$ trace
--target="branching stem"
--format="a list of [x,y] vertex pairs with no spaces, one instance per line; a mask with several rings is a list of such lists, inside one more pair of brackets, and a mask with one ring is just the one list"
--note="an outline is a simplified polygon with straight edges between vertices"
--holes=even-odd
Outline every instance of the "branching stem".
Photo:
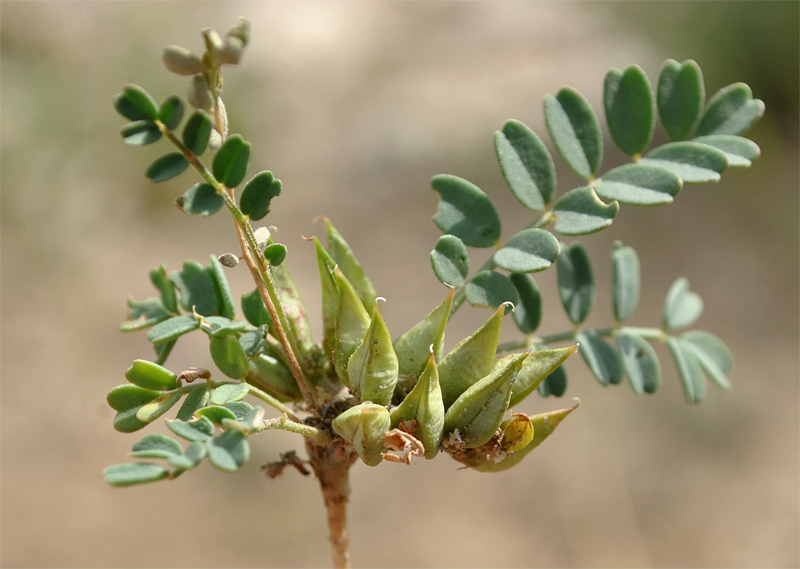
[[[520,339],[498,345],[497,354],[523,349],[529,349],[537,345],[549,345],[555,343],[570,341],[574,341],[580,329],[573,330],[542,336],[528,335]],[[604,327],[584,331],[592,332],[602,337],[613,337],[620,333],[634,333],[646,339],[655,341],[666,342],[667,334],[661,328],[638,327]]]

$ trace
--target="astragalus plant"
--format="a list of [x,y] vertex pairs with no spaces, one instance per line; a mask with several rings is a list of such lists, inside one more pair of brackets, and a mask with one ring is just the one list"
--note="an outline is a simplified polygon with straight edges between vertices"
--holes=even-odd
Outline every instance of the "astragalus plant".
[[[654,88],[640,67],[608,71],[603,89],[604,113],[611,139],[631,162],[601,173],[603,138],[599,118],[582,94],[566,86],[543,100],[548,136],[564,161],[585,183],[558,196],[555,163],[544,142],[523,123],[511,119],[493,136],[498,163],[510,191],[530,214],[530,225],[505,240],[499,214],[489,197],[470,181],[451,175],[434,175],[431,186],[441,199],[433,220],[443,234],[431,251],[430,264],[443,289],[431,292],[432,310],[408,331],[391,332],[381,313],[381,299],[340,232],[324,217],[326,246],[315,236],[298,256],[319,267],[323,329],[314,336],[303,303],[284,263],[287,247],[276,241],[265,221],[283,186],[271,171],[250,168],[251,146],[240,134],[229,134],[222,94],[224,65],[238,65],[249,38],[249,24],[244,20],[223,34],[204,29],[205,50],[200,57],[181,47],[167,45],[162,54],[167,70],[189,78],[185,100],[171,95],[158,104],[143,88],[128,84],[114,100],[115,108],[129,121],[120,132],[127,145],[146,145],[165,139],[174,149],[151,163],[145,173],[154,183],[169,180],[191,169],[198,180],[174,201],[181,213],[203,217],[226,208],[233,218],[241,250],[236,253],[214,252],[206,264],[187,259],[177,271],[161,266],[149,272],[157,296],[130,301],[122,332],[145,330],[156,355],[134,361],[124,374],[127,381],[107,394],[118,432],[140,431],[178,406],[166,425],[181,440],[151,433],[134,444],[131,457],[161,462],[137,461],[108,467],[103,473],[108,484],[125,486],[176,478],[206,460],[222,471],[236,471],[248,461],[250,436],[277,428],[301,435],[305,456],[291,449],[263,468],[273,478],[289,466],[318,477],[327,510],[334,566],[349,567],[346,513],[349,468],[358,460],[370,466],[444,456],[480,472],[500,472],[518,464],[547,438],[579,404],[534,416],[512,411],[526,396],[563,396],[568,383],[562,364],[577,352],[602,385],[621,383],[626,375],[635,393],[655,393],[663,378],[652,342],[666,343],[689,403],[703,401],[707,379],[726,390],[733,358],[723,342],[707,331],[690,330],[704,306],[685,278],[677,278],[666,297],[662,322],[648,328],[624,325],[637,307],[640,289],[640,264],[634,249],[617,242],[610,254],[614,277],[610,286],[614,320],[601,329],[582,326],[596,300],[591,262],[583,245],[559,241],[609,228],[622,206],[670,205],[685,187],[717,181],[727,168],[748,167],[759,154],[758,145],[739,135],[763,114],[764,107],[743,83],[723,87],[706,102],[701,70],[694,61],[665,61]],[[563,332],[539,334],[543,300],[531,274],[556,267],[560,300],[573,327]],[[169,370],[166,362],[179,338],[196,331],[206,336],[216,369]],[[444,353],[448,319],[465,304],[489,309],[485,324]],[[244,264],[255,286],[236,300],[225,275]],[[488,261],[471,272],[469,248],[495,248]],[[499,345],[501,327],[510,318],[520,331],[519,340]],[[670,142],[648,149],[658,121]]]

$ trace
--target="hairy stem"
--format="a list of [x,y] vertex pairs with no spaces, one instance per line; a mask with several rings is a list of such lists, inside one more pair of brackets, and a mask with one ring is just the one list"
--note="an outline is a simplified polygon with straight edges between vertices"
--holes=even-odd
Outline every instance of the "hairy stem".
[[306,437],[306,446],[312,468],[319,481],[327,514],[328,521],[332,560],[334,569],[345,569],[351,567],[349,555],[349,539],[347,531],[347,514],[346,509],[349,496],[349,468],[358,457],[356,453],[348,454],[345,448],[339,444],[321,446]]

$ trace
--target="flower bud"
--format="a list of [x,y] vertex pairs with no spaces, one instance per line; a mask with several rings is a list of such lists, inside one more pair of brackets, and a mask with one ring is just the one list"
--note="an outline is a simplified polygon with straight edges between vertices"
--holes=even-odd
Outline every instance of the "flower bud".
[[213,106],[213,102],[212,97],[206,77],[202,74],[196,74],[191,79],[187,89],[187,101],[194,109],[201,109],[210,112]]
[[361,344],[353,353],[348,362],[347,371],[352,386],[358,391],[359,397],[362,401],[369,401],[382,405],[388,405],[391,401],[398,378],[398,361],[392,345],[391,335],[381,314],[377,298],[374,303],[372,318],[368,329]]
[[227,30],[225,36],[239,38],[244,46],[248,44],[250,37],[250,23],[244,18],[240,16],[240,22],[235,26]]
[[182,47],[174,45],[168,45],[162,51],[162,60],[169,71],[181,75],[193,75],[202,73],[206,70],[206,66],[199,57]]
[[244,47],[244,43],[238,37],[226,37],[219,49],[214,52],[214,58],[217,63],[222,64],[229,64],[236,65],[240,62],[241,53]]
[[214,151],[218,150],[221,146],[223,140],[221,135],[216,129],[212,129],[210,135],[208,145],[209,148]]
[[451,433],[458,430],[466,448],[478,447],[489,441],[495,434],[500,426],[511,396],[511,390],[515,379],[528,353],[523,353],[512,357],[505,367],[486,376],[462,393],[445,414],[444,433]]
[[376,466],[383,460],[382,453],[386,451],[383,440],[384,436],[390,429],[390,418],[389,411],[383,406],[370,403],[363,403],[347,410],[336,417],[332,423],[333,430],[352,445],[367,466]]

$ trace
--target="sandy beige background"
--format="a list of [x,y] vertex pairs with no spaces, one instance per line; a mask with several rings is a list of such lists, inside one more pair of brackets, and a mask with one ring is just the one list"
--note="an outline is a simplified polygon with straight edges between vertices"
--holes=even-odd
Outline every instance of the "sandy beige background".
[[[707,304],[698,326],[722,336],[738,357],[730,394],[711,388],[706,403],[688,407],[665,349],[661,349],[665,385],[656,396],[636,398],[627,385],[603,389],[577,360],[570,363],[568,401],[533,399],[524,406],[529,413],[560,407],[578,395],[584,404],[541,449],[512,471],[494,476],[467,472],[444,456],[431,462],[352,469],[351,552],[358,567],[798,567],[798,3],[788,2],[630,2],[408,3],[26,2],[0,3],[2,30],[2,561],[3,567],[309,567],[329,564],[322,504],[314,481],[292,473],[270,482],[257,467],[298,444],[295,437],[273,432],[253,439],[251,462],[235,475],[204,466],[176,481],[120,491],[102,483],[101,468],[122,461],[137,436],[115,433],[104,397],[133,359],[151,354],[144,336],[118,334],[126,296],[149,297],[148,270],[235,249],[234,233],[224,214],[205,221],[183,216],[169,204],[191,181],[191,174],[156,187],[141,172],[166,146],[126,149],[117,134],[124,121],[112,110],[111,99],[126,82],[142,84],[159,99],[184,89],[184,81],[161,68],[159,48],[173,42],[200,52],[202,27],[228,28],[243,14],[254,26],[243,67],[228,71],[225,92],[233,129],[253,142],[253,168],[271,168],[285,185],[270,219],[291,251],[288,263],[314,315],[319,305],[314,250],[300,238],[323,231],[313,220],[322,213],[330,217],[354,247],[387,302],[384,315],[396,335],[417,321],[445,295],[429,269],[428,254],[439,234],[430,221],[438,202],[428,183],[434,174],[451,173],[475,181],[498,203],[508,236],[531,221],[507,191],[493,156],[492,133],[512,116],[527,123],[545,139],[541,99],[566,84],[581,90],[599,109],[605,70],[639,63],[654,81],[665,58],[696,58],[705,71],[708,94],[734,81],[747,81],[767,106],[767,117],[750,134],[764,150],[752,169],[727,172],[720,184],[686,188],[670,208],[624,208],[611,229],[586,239],[601,288],[591,323],[603,325],[610,319],[609,252],[615,238],[636,247],[642,259],[644,292],[634,324],[656,325],[671,280],[686,275]],[[537,277],[546,299],[543,333],[565,328],[551,273]],[[180,343],[169,366],[211,365],[200,337]],[[464,309],[451,324],[448,346],[473,329],[488,313]],[[578,184],[563,167],[559,172],[561,192]],[[604,168],[621,163],[620,152],[608,146]],[[231,278],[240,293],[250,289],[241,270]]]

